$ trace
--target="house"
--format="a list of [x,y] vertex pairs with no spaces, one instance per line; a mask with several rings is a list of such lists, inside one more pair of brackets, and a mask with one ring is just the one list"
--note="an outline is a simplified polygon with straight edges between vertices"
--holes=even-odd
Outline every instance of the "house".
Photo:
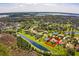
[[45,40],[46,41],[45,44],[46,44],[53,47],[57,45],[58,44],[64,44],[64,42],[62,42],[62,40],[58,37],[55,36],[51,37],[46,37]]

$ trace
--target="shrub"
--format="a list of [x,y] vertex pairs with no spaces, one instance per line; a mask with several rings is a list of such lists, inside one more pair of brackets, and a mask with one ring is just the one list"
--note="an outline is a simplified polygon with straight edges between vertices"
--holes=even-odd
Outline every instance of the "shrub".
[[9,51],[8,53],[9,50],[4,44],[0,43],[0,56],[5,56],[9,55]]

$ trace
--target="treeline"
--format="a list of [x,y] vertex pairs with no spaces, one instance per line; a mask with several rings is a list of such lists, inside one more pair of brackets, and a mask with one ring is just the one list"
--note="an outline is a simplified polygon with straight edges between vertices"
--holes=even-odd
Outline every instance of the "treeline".
[[62,24],[60,23],[64,24],[69,23],[67,22],[71,23],[76,26],[79,26],[79,17],[77,16],[65,16],[59,15],[55,15],[51,16],[53,15],[47,16],[22,16],[12,15],[9,17],[4,17],[0,18],[0,21],[4,22],[5,20],[7,22],[8,21],[12,22],[11,21],[17,22],[22,21],[33,20],[45,22],[55,23],[59,23]]

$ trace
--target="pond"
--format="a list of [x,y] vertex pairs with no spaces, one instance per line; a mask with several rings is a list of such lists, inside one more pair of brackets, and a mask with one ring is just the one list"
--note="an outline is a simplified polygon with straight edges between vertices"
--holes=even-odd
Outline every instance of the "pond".
[[[70,32],[65,32],[65,34],[68,34],[72,32]],[[74,32],[74,34],[79,34],[79,32]]]
[[[67,34],[72,33],[70,32],[65,32],[65,34]],[[58,34],[58,32],[53,32],[53,34]],[[79,32],[73,32],[75,34],[79,34]]]
[[25,36],[21,34],[19,34],[21,37],[22,38],[29,41],[30,43],[41,50],[46,51],[50,51],[48,49],[37,43],[31,40]]

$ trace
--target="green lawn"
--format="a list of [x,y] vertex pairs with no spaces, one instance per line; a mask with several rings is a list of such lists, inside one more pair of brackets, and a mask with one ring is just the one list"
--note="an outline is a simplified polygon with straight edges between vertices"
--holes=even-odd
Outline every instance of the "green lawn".
[[33,36],[31,36],[27,34],[23,31],[18,33],[22,34],[28,38],[34,41],[35,42],[36,42],[41,45],[47,48],[47,49],[51,51],[52,55],[66,55],[66,51],[63,47],[58,45],[54,47],[54,48],[49,46],[44,43],[44,41],[35,40],[35,37]]
[[75,52],[75,56],[79,56],[79,52]]

